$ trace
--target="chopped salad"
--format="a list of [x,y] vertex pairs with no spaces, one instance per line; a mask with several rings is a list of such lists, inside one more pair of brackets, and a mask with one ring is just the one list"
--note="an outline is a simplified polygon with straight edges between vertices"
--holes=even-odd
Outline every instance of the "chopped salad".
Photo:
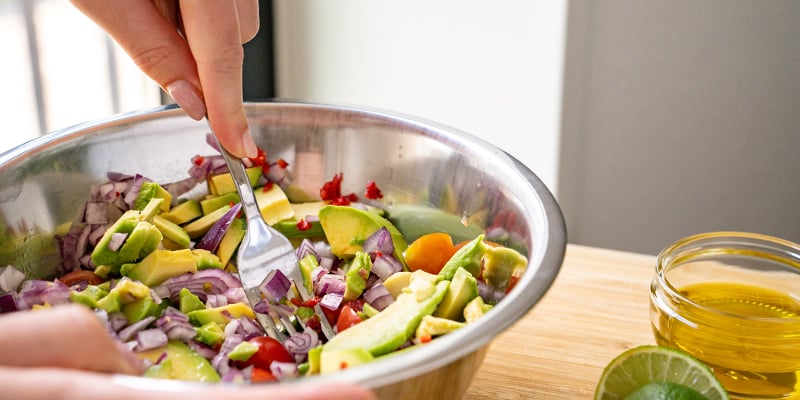
[[[381,206],[382,191],[378,182],[366,182],[363,195],[342,192],[343,173],[336,174],[319,189],[319,201],[295,203],[287,196],[291,183],[289,164],[282,160],[269,161],[262,150],[258,157],[244,160],[264,219],[294,242],[303,282],[291,282],[279,271],[269,274],[260,287],[262,301],[251,307],[236,275],[236,251],[245,231],[237,192],[220,154],[192,157],[187,178],[174,182],[155,182],[139,174],[108,173],[106,181],[90,187],[89,198],[57,235],[62,265],[57,280],[25,280],[23,274],[8,266],[0,275],[6,294],[0,296],[0,312],[36,309],[77,302],[94,310],[112,336],[137,354],[146,368],[145,376],[196,381],[256,382],[292,379],[313,374],[326,374],[357,366],[410,346],[420,346],[479,319],[509,292],[527,267],[526,257],[510,247],[499,245],[482,231],[456,244],[449,232],[429,232],[408,240],[391,221],[391,210]],[[260,322],[266,318],[280,323],[276,332],[266,332]],[[302,301],[294,285],[305,285],[312,297]],[[327,337],[321,329],[322,321],[333,327],[334,335]],[[219,150],[213,138],[207,144]],[[324,314],[314,313],[316,305]]]

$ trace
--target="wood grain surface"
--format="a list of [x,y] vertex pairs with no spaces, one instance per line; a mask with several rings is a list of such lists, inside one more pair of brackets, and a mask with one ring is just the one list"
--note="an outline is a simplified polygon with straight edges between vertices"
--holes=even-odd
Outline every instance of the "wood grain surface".
[[552,287],[537,305],[521,320],[493,341],[482,365],[464,397],[468,400],[545,399],[591,399],[604,367],[617,355],[626,349],[640,345],[655,343],[649,321],[649,284],[655,268],[655,256],[630,253],[568,244],[564,263]]

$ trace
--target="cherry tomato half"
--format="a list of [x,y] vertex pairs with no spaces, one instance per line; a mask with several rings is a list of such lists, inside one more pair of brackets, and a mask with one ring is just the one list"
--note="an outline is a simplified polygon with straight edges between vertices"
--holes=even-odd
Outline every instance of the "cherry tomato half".
[[445,233],[436,232],[423,235],[412,242],[406,249],[404,254],[407,265],[411,271],[423,270],[432,274],[438,274],[446,262],[448,261],[455,251],[451,236]]
[[258,336],[250,339],[250,342],[258,345],[258,350],[246,363],[246,365],[253,365],[255,369],[260,368],[269,371],[273,361],[286,362],[292,362],[295,360],[279,341],[268,336]]
[[341,310],[338,317],[336,326],[337,332],[341,332],[354,325],[362,321],[361,317],[358,314],[350,305],[344,305]]

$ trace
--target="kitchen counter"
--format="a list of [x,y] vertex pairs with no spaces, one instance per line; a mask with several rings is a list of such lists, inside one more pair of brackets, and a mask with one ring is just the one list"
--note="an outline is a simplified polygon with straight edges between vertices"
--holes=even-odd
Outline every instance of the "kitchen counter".
[[493,340],[486,357],[465,396],[465,400],[544,399],[591,399],[603,368],[616,356],[626,349],[640,345],[655,344],[649,321],[649,283],[655,267],[656,256],[623,252],[568,244],[563,265],[552,287],[532,310],[508,330]]

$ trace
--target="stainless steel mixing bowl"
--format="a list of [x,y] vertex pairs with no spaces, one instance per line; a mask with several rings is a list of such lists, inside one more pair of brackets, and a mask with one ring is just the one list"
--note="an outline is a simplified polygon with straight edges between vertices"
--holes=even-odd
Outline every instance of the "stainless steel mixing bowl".
[[[330,380],[356,382],[373,388],[381,399],[438,399],[462,397],[484,357],[492,339],[529,311],[547,291],[560,269],[566,245],[566,230],[560,208],[549,190],[528,168],[495,146],[455,129],[431,122],[383,111],[327,105],[284,102],[247,103],[248,117],[258,146],[267,149],[270,159],[285,158],[293,174],[293,197],[314,197],[323,183],[339,172],[344,173],[343,193],[362,193],[365,182],[375,180],[385,195],[382,201],[391,213],[409,205],[443,210],[457,221],[488,227],[491,236],[521,250],[529,259],[528,269],[513,290],[493,309],[478,322],[437,339],[419,349],[336,374],[302,379],[290,384]],[[191,156],[215,153],[205,142],[206,123],[193,121],[174,105],[122,115],[65,129],[29,142],[0,155],[0,265],[12,264],[25,270],[29,277],[51,277],[59,264],[53,232],[73,219],[79,204],[89,198],[89,185],[104,180],[107,172],[138,173],[161,183],[186,178]],[[190,383],[120,376],[118,382],[144,388],[167,384],[179,387]],[[425,213],[413,212],[397,223],[418,234],[427,227],[418,221]]]

